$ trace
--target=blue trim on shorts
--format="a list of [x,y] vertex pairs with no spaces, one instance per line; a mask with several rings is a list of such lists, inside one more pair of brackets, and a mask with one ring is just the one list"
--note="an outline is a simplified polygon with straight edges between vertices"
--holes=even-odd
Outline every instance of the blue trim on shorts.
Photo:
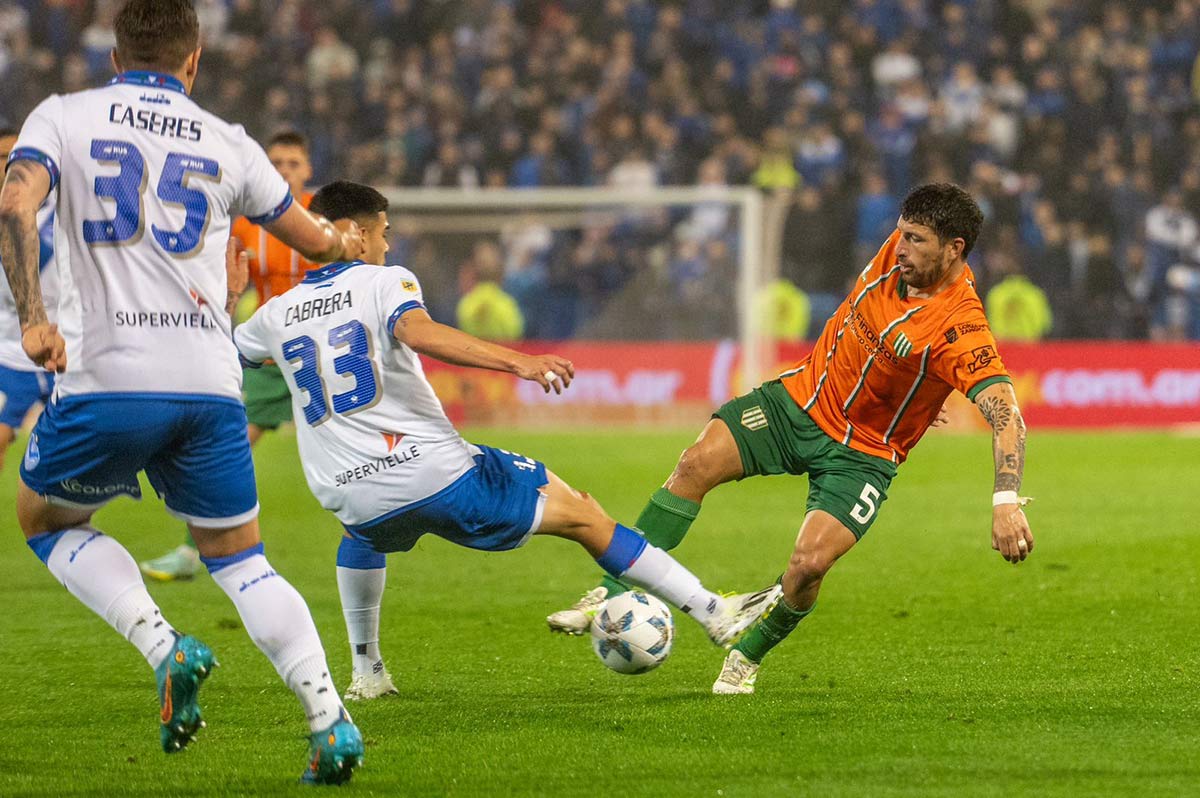
[[391,331],[401,316],[411,310],[425,308],[424,304],[416,300],[409,300],[397,307],[388,317],[386,328]]
[[222,569],[238,563],[257,555],[264,554],[264,543],[260,542],[240,552],[220,557],[208,558],[201,555],[200,559],[210,574],[214,574]]
[[42,533],[26,540],[27,544],[44,564],[48,565],[48,559],[60,539],[68,530],[60,530],[58,531]]
[[618,523],[615,528],[613,536],[607,549],[596,561],[607,572],[614,577],[619,578],[636,562],[643,552],[648,544],[645,538],[634,530]]
[[193,402],[221,402],[240,407],[244,406],[241,399],[221,394],[178,393],[166,392],[93,392],[95,393],[73,394],[62,398],[59,402],[71,402],[75,400],[139,400]]
[[262,226],[271,223],[280,217],[291,207],[294,202],[294,198],[289,188],[285,196],[281,202],[268,212],[259,216],[247,217],[248,221],[257,226]]
[[360,570],[373,570],[386,568],[386,555],[376,551],[365,541],[347,534],[342,539],[339,545],[336,563],[338,567]]

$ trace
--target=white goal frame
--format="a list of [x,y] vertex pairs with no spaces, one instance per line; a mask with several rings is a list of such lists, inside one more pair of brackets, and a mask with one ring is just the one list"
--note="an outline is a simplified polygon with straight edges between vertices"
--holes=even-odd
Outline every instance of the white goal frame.
[[494,213],[508,210],[518,212],[534,208],[546,210],[579,210],[676,207],[718,202],[738,209],[739,255],[737,297],[738,340],[742,356],[743,385],[758,385],[770,365],[766,335],[757,308],[757,301],[770,276],[765,243],[764,198],[758,190],[750,187],[722,186],[660,187],[644,190],[607,187],[503,189],[397,188],[384,189],[394,221],[410,209],[425,211],[452,210],[459,214],[474,209]]

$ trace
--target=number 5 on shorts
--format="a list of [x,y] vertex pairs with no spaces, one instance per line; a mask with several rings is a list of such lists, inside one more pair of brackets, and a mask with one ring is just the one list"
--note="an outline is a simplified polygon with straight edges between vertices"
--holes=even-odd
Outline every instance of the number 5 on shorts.
[[867,482],[860,493],[859,501],[850,511],[851,518],[862,524],[867,524],[877,511],[876,501],[880,496],[880,491]]

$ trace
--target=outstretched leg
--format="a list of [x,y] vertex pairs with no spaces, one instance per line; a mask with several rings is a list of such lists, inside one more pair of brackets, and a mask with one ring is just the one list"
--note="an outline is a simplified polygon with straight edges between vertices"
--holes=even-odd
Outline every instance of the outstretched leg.
[[[726,423],[721,418],[713,418],[707,424],[696,441],[682,453],[674,469],[662,487],[654,492],[634,524],[649,542],[664,550],[672,550],[680,544],[698,514],[704,497],[718,485],[743,476],[743,467],[736,443]],[[625,586],[606,574],[601,583],[609,597],[625,591]]]
[[705,588],[697,577],[663,550],[655,546],[631,528],[616,523],[591,496],[574,490],[554,474],[547,471],[549,482],[545,489],[547,497],[539,533],[554,535],[579,542],[609,574],[625,582],[637,585],[665,599],[701,623],[714,641],[722,645],[729,643],[762,613],[779,595],[775,586],[756,594],[723,598]]
[[759,664],[769,651],[791,633],[802,619],[814,608],[823,578],[837,560],[854,546],[857,539],[850,529],[832,515],[822,510],[812,510],[806,517],[782,580],[783,598],[752,626],[733,648],[712,690],[719,694],[753,693]]
[[[743,476],[743,466],[736,442],[725,421],[714,417],[708,423],[696,441],[683,452],[664,486],[655,491],[634,524],[650,544],[665,551],[673,549],[679,545],[697,516],[704,496],[717,485]],[[553,613],[546,619],[551,630],[571,634],[582,634],[587,628],[593,615],[605,600],[626,590],[628,586],[609,573],[605,573],[598,587],[592,589],[570,608]]]

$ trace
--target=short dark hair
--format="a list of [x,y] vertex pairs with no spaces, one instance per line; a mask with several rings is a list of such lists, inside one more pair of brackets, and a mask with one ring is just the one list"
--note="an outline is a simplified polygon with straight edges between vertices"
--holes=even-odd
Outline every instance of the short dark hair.
[[267,143],[266,150],[278,145],[287,146],[293,146],[301,148],[307,154],[309,150],[309,142],[306,136],[302,133],[296,130],[289,129],[280,131],[271,136]]
[[369,186],[343,180],[338,180],[326,185],[316,192],[309,205],[309,210],[325,217],[332,222],[344,219],[360,220],[388,210],[388,200],[379,191]]
[[117,44],[116,49],[119,59],[126,68],[143,67],[173,71],[179,69],[187,59],[199,46],[200,32],[197,14],[190,0],[129,0],[118,13],[114,21],[114,28]]
[[2,138],[19,135],[19,131],[15,128],[0,124],[0,138]]
[[984,218],[982,211],[968,192],[953,183],[933,183],[919,186],[911,191],[904,200],[901,207],[901,217],[911,223],[923,225],[931,228],[942,242],[955,238],[962,238],[965,242],[962,257],[966,257],[972,249],[978,237]]

